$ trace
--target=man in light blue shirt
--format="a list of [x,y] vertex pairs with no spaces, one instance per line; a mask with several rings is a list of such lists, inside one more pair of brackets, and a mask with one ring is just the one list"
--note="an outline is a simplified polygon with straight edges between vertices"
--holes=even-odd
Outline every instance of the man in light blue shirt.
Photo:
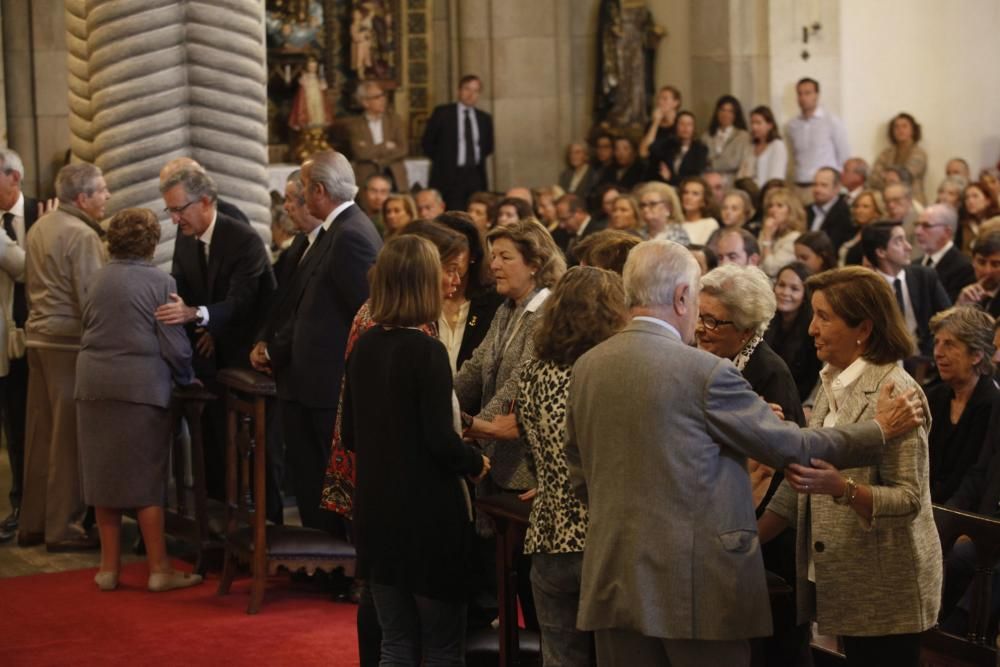
[[819,83],[811,78],[803,78],[796,85],[797,98],[801,114],[788,123],[787,134],[791,147],[794,160],[794,179],[804,203],[809,204],[812,196],[810,190],[817,170],[823,167],[839,169],[850,156],[849,148],[845,127],[840,119],[819,106]]

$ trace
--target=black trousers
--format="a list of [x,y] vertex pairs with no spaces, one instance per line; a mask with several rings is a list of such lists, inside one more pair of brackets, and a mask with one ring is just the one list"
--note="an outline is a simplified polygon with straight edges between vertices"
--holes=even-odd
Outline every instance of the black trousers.
[[28,380],[28,366],[26,357],[10,361],[9,375],[0,379],[0,413],[8,445],[8,456],[11,469],[12,479],[9,497],[12,508],[20,507],[23,485],[27,390]]
[[324,530],[339,537],[346,537],[346,532],[342,520],[339,516],[320,507],[323,481],[329,458],[336,413],[336,409],[314,409],[293,401],[279,401],[285,441],[286,477],[290,482],[304,526]]
[[912,633],[868,637],[850,636],[843,636],[844,649],[849,667],[917,667],[919,663],[920,645],[920,634]]
[[469,198],[474,192],[487,190],[487,183],[479,166],[470,167],[456,167],[450,178],[445,182],[439,184],[439,188],[448,210],[466,210]]

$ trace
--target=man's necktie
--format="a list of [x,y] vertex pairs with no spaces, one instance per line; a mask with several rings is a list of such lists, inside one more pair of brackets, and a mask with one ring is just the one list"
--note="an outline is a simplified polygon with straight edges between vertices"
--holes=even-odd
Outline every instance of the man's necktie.
[[930,255],[925,256],[924,266],[927,267],[933,267],[933,260]]
[[896,278],[893,283],[895,293],[897,302],[899,306],[901,314],[905,315],[905,302],[902,289],[902,282],[900,278]]
[[8,211],[3,214],[3,227],[9,238],[16,243],[17,239],[15,231],[13,227],[14,214]]
[[202,278],[205,285],[208,283],[208,267],[207,244],[200,240],[198,240],[198,256],[199,266],[202,273]]
[[466,109],[465,112],[463,132],[464,132],[464,140],[465,152],[464,161],[466,167],[476,166],[474,140],[473,136],[472,113],[472,109]]

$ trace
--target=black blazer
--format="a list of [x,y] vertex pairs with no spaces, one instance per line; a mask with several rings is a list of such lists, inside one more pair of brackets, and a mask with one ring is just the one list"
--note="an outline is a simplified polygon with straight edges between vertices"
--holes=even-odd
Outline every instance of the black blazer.
[[475,350],[485,338],[497,309],[504,299],[490,286],[470,298],[470,305],[463,336],[456,362],[456,370],[460,369],[466,360],[470,358]]
[[822,364],[818,359],[813,339],[808,332],[812,311],[808,304],[804,303],[788,332],[782,330],[780,313],[775,315],[765,333],[764,339],[774,352],[780,356],[787,366],[794,381],[800,402],[808,398],[818,381]]
[[277,294],[258,339],[266,343],[280,399],[297,402],[311,409],[336,409],[338,404],[347,338],[355,314],[369,296],[367,274],[383,244],[371,221],[357,205],[351,205],[339,215],[305,255]]
[[[976,280],[971,260],[958,250],[957,246],[953,246],[942,256],[940,261],[932,267],[937,274],[950,300],[955,303],[962,289]],[[912,261],[914,266],[923,266],[923,258]]]
[[951,387],[943,383],[937,385],[926,393],[932,419],[932,426],[929,437],[930,477],[932,501],[936,503],[945,502],[955,493],[969,468],[974,465],[983,449],[992,415],[1000,404],[1000,392],[994,383],[992,376],[981,376],[957,424],[951,424],[950,411],[954,392]]
[[559,186],[567,193],[574,194],[578,197],[586,204],[593,191],[598,185],[601,179],[601,173],[600,169],[590,164],[587,171],[581,179],[575,190],[570,190],[570,184],[574,175],[574,171],[572,167],[568,167],[562,171],[559,177]]
[[[249,353],[253,343],[253,331],[260,313],[270,300],[275,287],[275,279],[264,242],[251,226],[218,212],[209,250],[208,275],[202,276],[197,238],[181,235],[176,238],[171,272],[177,283],[178,293],[189,306],[207,306],[209,317],[207,328],[214,338],[215,354],[214,359],[196,358],[196,368],[204,375],[225,367],[249,368]],[[193,325],[188,330],[193,334]]]
[[974,512],[995,518],[1000,517],[1000,410],[993,410],[988,428],[985,442],[975,464],[967,471],[955,493],[945,504],[961,510]]
[[668,183],[676,187],[680,185],[681,181],[688,176],[700,176],[708,166],[708,147],[698,139],[693,140],[687,152],[682,159],[679,168],[675,170],[673,166],[674,160],[680,149],[680,143],[674,137],[664,142],[655,142],[650,148],[650,155],[648,161],[647,180],[664,181],[659,172],[661,162],[666,163],[672,174]]
[[[841,245],[852,238],[857,231],[851,217],[850,207],[846,196],[840,195],[825,217],[819,231],[825,232],[833,244],[835,250],[839,250]],[[816,214],[813,206],[808,206],[807,211],[808,226],[811,230]]]
[[781,405],[785,420],[793,422],[804,428],[806,421],[795,383],[786,364],[770,347],[765,341],[760,341],[743,370],[742,374],[753,390],[767,402]]
[[564,252],[568,267],[577,266],[579,262],[572,250],[576,243],[589,236],[598,232],[606,229],[609,221],[606,217],[592,217],[581,235],[567,238]]
[[[429,182],[430,187],[438,189],[446,188],[455,178],[458,167],[458,113],[457,102],[437,106],[427,122],[422,141],[423,152],[432,160]],[[492,117],[486,112],[475,108],[475,115],[479,136],[480,160],[477,166],[483,183],[487,183],[486,174],[486,159],[494,152],[494,135]]]
[[933,356],[933,338],[929,326],[930,319],[937,313],[950,307],[952,303],[939,280],[936,272],[931,268],[910,265],[904,268],[907,286],[914,309],[914,313],[917,324],[917,341],[920,354],[927,356]]

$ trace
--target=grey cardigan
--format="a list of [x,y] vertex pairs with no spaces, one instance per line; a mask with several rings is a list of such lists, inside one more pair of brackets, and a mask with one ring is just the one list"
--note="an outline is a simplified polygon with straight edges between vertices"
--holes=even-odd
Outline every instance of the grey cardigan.
[[[488,421],[499,415],[512,412],[522,367],[534,356],[534,334],[541,314],[540,309],[549,293],[549,289],[543,289],[530,298],[523,306],[517,306],[510,300],[505,301],[499,308],[483,341],[463,365],[455,378],[455,390],[463,411]],[[514,490],[523,490],[535,487],[535,478],[529,467],[524,440],[518,439],[503,441],[480,441],[485,455],[491,459],[490,477],[501,488]]]
[[[842,470],[861,485],[870,485],[873,493],[873,518],[870,527],[850,508],[835,504],[829,495],[800,496],[784,481],[767,507],[797,527],[797,609],[800,623],[815,616],[822,634],[865,636],[922,632],[935,624],[939,610],[942,579],[942,552],[933,517],[930,493],[927,434],[930,428],[930,409],[921,391],[926,424],[888,443],[878,465]],[[895,364],[868,367],[851,387],[837,418],[838,427],[874,418],[878,394],[884,383],[894,382],[897,392],[919,387],[911,377]],[[821,426],[830,409],[825,390],[820,391],[809,425]],[[816,586],[809,585],[807,577],[810,549],[815,563]]]
[[173,277],[145,261],[114,260],[97,272],[84,297],[82,318],[83,332],[77,364],[75,395],[76,400],[116,400],[167,407],[171,398],[172,378],[179,384],[190,384],[194,378],[191,362],[192,351],[184,328],[179,325],[167,326],[158,322],[153,315],[157,306],[168,302],[168,295],[177,290]]

